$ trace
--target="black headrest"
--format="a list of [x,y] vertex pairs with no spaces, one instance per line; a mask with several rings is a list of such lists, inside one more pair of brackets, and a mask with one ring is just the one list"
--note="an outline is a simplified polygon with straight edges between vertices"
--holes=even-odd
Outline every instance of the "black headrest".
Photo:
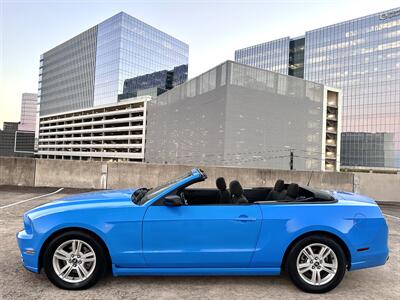
[[280,179],[276,181],[274,188],[275,191],[279,192],[283,191],[284,187],[284,181]]
[[222,177],[220,177],[216,179],[216,185],[218,189],[222,191],[226,190],[227,187],[225,179]]
[[229,186],[231,194],[232,194],[238,197],[242,195],[243,195],[243,189],[240,183],[236,180],[232,181],[231,181]]
[[299,188],[298,184],[292,183],[288,185],[287,192],[286,194],[288,197],[295,198],[297,197],[299,192]]

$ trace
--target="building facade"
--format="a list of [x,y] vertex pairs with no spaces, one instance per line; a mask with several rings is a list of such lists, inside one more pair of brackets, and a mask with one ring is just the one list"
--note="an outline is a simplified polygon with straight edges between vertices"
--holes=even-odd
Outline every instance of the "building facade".
[[85,160],[116,161],[132,161],[141,162],[144,158],[144,145],[146,129],[146,106],[151,97],[145,96],[122,101],[117,104],[113,104],[98,106],[94,108],[90,108],[44,116],[40,117],[39,139],[37,156],[41,158],[50,159]]
[[294,170],[338,170],[340,166],[340,134],[341,94],[340,90],[332,89],[320,84],[233,62],[228,61],[205,73],[159,96],[148,104],[145,158],[146,162],[155,163],[192,164],[273,168],[278,169],[289,169],[291,151],[293,155]]
[[[40,116],[43,116],[111,104],[117,104],[123,98],[125,80],[165,70],[173,70],[181,65],[179,76],[175,76],[172,86],[180,84],[187,80],[188,52],[188,45],[169,35],[125,13],[122,12],[114,16],[59,45],[43,54],[40,59],[38,100],[40,104]],[[146,88],[159,86],[159,82],[150,76],[146,76],[148,80]]]
[[352,165],[361,166],[365,166],[367,162],[373,161],[375,165],[371,167],[384,165],[388,166],[395,165],[395,160],[394,151],[395,149],[393,133],[379,133],[357,132],[346,132],[342,134],[341,144],[346,150],[341,157],[341,161],[344,166],[348,166],[353,161]]
[[[295,76],[339,88],[343,91],[343,136],[342,155],[345,159],[342,163],[342,167],[389,168],[400,169],[400,8],[391,10],[328,26],[306,32],[304,37],[294,39],[284,38],[286,42],[280,47],[287,50],[288,63],[285,68],[275,60],[283,61],[281,54],[277,55],[270,50],[276,41],[241,49],[235,52],[235,61]],[[355,156],[356,151],[361,157]],[[363,152],[356,150],[363,148]]]

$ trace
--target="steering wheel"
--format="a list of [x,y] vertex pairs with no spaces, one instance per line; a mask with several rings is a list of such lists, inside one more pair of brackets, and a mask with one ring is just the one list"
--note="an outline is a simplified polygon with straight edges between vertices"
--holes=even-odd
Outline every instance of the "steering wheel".
[[182,191],[179,195],[182,201],[183,205],[187,206],[188,204],[188,203],[184,195],[184,191]]

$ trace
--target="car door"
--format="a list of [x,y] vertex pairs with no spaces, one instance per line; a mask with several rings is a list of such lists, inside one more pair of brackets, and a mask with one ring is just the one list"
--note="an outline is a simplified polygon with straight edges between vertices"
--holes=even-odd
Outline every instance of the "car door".
[[238,267],[246,267],[250,264],[258,239],[262,220],[261,211],[258,204],[240,205],[210,205],[176,206],[153,205],[148,208],[143,221],[143,254],[147,267],[217,267],[221,268]]

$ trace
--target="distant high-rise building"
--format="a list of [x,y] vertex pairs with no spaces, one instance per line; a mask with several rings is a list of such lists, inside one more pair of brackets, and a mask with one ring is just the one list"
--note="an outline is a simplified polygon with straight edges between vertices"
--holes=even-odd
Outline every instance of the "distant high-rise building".
[[16,157],[21,156],[26,156],[33,157],[34,153],[34,144],[36,120],[37,94],[29,93],[22,93],[21,110],[21,115],[20,122],[4,122],[3,130],[0,130],[0,156],[12,156]]
[[0,156],[6,156],[19,157],[24,156],[33,157],[34,136],[34,132],[24,131],[19,133],[18,129],[19,123],[17,122],[4,122],[3,126],[3,130],[0,130]]
[[[305,32],[305,36],[292,39],[289,37],[249,47],[235,51],[235,60],[242,63],[306,79],[339,88],[343,91],[343,126],[342,130],[346,144],[342,149],[342,157],[346,159],[341,163],[342,167],[355,166],[382,168],[400,168],[400,8],[390,10]],[[363,151],[357,152],[361,157],[346,152],[359,147],[359,142],[365,146]]]
[[34,132],[36,127],[36,121],[37,99],[37,94],[31,93],[23,93],[22,95],[21,108],[21,115],[20,122],[18,126],[18,130],[21,131],[30,131]]
[[125,13],[121,12],[45,53],[41,56],[40,63],[38,99],[40,103],[40,111],[37,150],[37,156],[42,158],[59,159],[71,159],[118,160],[141,161],[144,156],[144,143],[146,120],[146,104],[150,96],[156,96],[162,92],[186,81],[188,74],[188,45],[169,35]]
[[[179,66],[183,66],[184,70],[177,81],[172,82],[172,84],[179,84],[187,80],[188,52],[188,45],[169,35],[125,13],[122,12],[114,16],[44,53],[40,58],[39,85],[38,99],[40,103],[40,116],[44,116],[76,110],[90,108],[101,105],[117,104],[124,91],[124,84],[127,79],[133,78],[165,70],[172,70]],[[150,79],[146,87],[158,87],[159,83]]]

